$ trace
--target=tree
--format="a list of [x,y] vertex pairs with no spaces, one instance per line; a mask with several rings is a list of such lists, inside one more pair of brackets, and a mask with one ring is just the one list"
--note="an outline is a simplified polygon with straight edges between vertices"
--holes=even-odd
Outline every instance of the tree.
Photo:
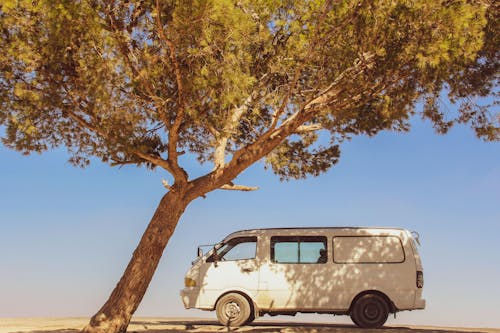
[[[93,156],[112,166],[133,165],[164,169],[170,176],[171,184],[164,182],[167,188],[123,275],[107,301],[93,317],[83,332],[125,332],[131,317],[138,306],[180,217],[190,202],[215,190],[255,190],[248,186],[234,184],[233,180],[245,169],[260,160],[283,180],[319,175],[335,164],[340,156],[340,143],[356,135],[374,135],[383,130],[409,131],[409,119],[417,113],[431,121],[441,134],[456,122],[471,125],[479,138],[492,141],[500,139],[500,115],[492,108],[497,104],[498,62],[498,4],[488,0],[423,1],[239,0],[128,0],[120,1],[90,0],[68,1],[34,0],[3,0],[0,5],[0,123],[5,129],[2,140],[6,146],[27,154],[66,145],[72,164],[85,167]],[[211,171],[193,180],[182,164],[182,154],[194,155],[200,163],[213,165]],[[442,108],[444,98],[458,105],[456,113]]]

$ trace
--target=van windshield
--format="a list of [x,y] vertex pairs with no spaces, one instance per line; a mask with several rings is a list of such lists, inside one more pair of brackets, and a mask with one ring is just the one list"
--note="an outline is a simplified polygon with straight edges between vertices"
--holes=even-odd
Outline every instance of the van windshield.
[[[218,261],[231,261],[240,260],[251,259],[255,258],[256,252],[256,247],[257,237],[240,237],[234,238],[224,243],[215,246],[217,258]],[[208,262],[213,262],[215,258],[213,253],[205,260]]]

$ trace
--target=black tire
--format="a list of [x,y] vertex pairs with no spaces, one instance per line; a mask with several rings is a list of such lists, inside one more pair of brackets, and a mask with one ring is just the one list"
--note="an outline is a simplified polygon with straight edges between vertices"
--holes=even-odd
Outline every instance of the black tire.
[[232,327],[238,327],[247,323],[251,316],[251,308],[249,303],[245,297],[239,294],[235,293],[229,293],[220,298],[216,305],[216,311],[217,317],[220,323],[225,326]]
[[254,309],[251,309],[251,313],[250,313],[249,317],[245,323],[245,325],[251,324],[256,318],[255,314],[253,310]]
[[389,306],[384,298],[376,294],[365,294],[356,300],[351,309],[350,316],[353,322],[358,326],[362,328],[378,328],[384,325],[388,317],[389,311]]

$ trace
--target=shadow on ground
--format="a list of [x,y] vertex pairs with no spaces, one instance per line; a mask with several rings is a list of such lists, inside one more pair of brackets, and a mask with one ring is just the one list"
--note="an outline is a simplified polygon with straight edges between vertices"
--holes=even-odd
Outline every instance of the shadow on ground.
[[[320,323],[309,323],[277,321],[258,321],[246,326],[238,328],[231,328],[220,326],[216,321],[204,320],[153,320],[149,321],[145,320],[133,320],[129,326],[128,333],[142,332],[153,333],[212,333],[214,332],[271,333],[366,333],[370,332],[377,333],[455,333],[459,332],[480,333],[484,333],[489,331],[475,330],[456,330],[444,328],[436,328],[398,327],[394,326],[377,329],[361,329],[351,325],[332,324]],[[75,329],[57,329],[55,330],[44,330],[24,331],[21,333],[78,333],[79,331]]]

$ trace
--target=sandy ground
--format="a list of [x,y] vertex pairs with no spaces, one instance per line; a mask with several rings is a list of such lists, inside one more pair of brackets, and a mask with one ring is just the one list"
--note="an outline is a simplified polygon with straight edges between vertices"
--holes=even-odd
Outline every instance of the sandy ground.
[[[387,333],[445,333],[464,332],[487,333],[500,333],[500,329],[484,328],[459,328],[412,326],[389,326],[375,330],[363,330],[351,325],[343,325],[327,323],[295,322],[287,322],[283,320],[258,320],[247,326],[235,329],[219,326],[215,320],[200,319],[166,318],[134,318],[127,332],[167,333],[182,332],[186,333],[191,332],[195,333],[224,332],[269,333],[358,333],[366,332]],[[0,318],[0,333],[76,333],[88,322],[88,318]]]

